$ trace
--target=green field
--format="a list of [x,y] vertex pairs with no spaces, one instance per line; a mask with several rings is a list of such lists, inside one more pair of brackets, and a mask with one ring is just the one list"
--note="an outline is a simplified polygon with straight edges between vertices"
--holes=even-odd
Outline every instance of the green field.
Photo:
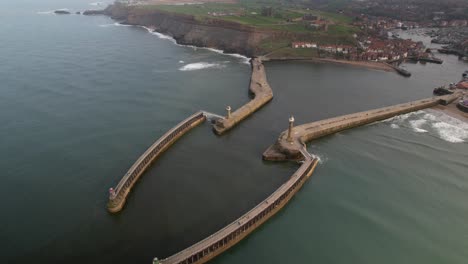
[[[353,34],[358,33],[359,29],[351,25],[352,18],[340,14],[316,10],[312,10],[295,6],[289,6],[277,0],[269,1],[252,0],[254,1],[240,0],[237,4],[212,3],[185,5],[148,5],[138,6],[137,9],[154,10],[158,10],[173,13],[183,14],[192,16],[197,20],[201,22],[214,19],[223,20],[237,23],[262,29],[266,29],[291,32],[301,34],[301,40],[313,40],[323,44],[350,44],[354,43]],[[328,27],[328,31],[318,30],[306,26],[307,23],[294,20],[302,18],[306,14],[315,15],[332,23]],[[273,15],[269,16],[262,15],[262,8],[271,7]],[[274,45],[265,44],[265,46],[275,46],[267,50],[277,49],[278,44],[276,42]],[[280,42],[283,47],[289,46],[292,40],[287,43]],[[214,17],[212,13],[223,14]]]

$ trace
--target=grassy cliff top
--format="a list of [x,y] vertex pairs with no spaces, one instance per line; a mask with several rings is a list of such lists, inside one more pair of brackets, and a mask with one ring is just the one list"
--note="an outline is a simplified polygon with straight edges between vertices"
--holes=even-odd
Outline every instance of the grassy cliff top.
[[[359,29],[351,25],[352,18],[338,13],[334,13],[317,10],[314,10],[296,5],[287,5],[279,0],[261,1],[263,0],[239,0],[238,2],[230,3],[216,3],[169,5],[165,4],[138,4],[135,8],[147,11],[160,11],[177,14],[181,14],[193,16],[196,20],[201,22],[216,20],[227,21],[249,26],[260,29],[272,30],[293,33],[285,35],[284,39],[266,39],[261,45],[262,50],[269,52],[284,49],[288,49],[288,53],[303,52],[298,50],[290,50],[291,42],[296,41],[312,41],[321,44],[343,44],[354,45],[356,41],[353,35],[359,33]],[[321,20],[318,22],[311,21],[315,19]]]
[[198,20],[202,22],[207,19],[216,19],[229,21],[260,28],[266,28],[270,29],[303,33],[310,33],[314,30],[306,27],[305,23],[301,21],[297,21],[305,15],[313,15],[329,22],[334,30],[329,34],[344,34],[348,33],[352,34],[358,31],[358,29],[350,26],[351,18],[343,15],[293,6],[287,6],[282,4],[277,0],[270,1],[263,3],[260,1],[248,1],[242,0],[236,3],[213,3],[176,5],[154,4],[141,4],[136,8],[148,10],[157,10],[194,16]]

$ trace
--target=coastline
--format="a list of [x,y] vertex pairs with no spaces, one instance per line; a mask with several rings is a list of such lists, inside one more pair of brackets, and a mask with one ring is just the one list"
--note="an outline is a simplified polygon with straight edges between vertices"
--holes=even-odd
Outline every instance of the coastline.
[[184,15],[178,15],[162,12],[150,13],[146,12],[140,13],[133,13],[128,9],[121,6],[110,5],[105,9],[101,11],[96,11],[92,14],[100,14],[108,16],[117,21],[120,25],[137,26],[147,29],[152,34],[169,39],[178,45],[210,49],[216,52],[229,55],[246,57],[250,58],[255,57],[261,58],[262,61],[275,60],[308,60],[316,62],[346,65],[390,72],[399,72],[393,67],[383,62],[365,61],[352,61],[329,58],[307,57],[289,57],[271,58],[266,54],[261,52],[257,47],[262,39],[279,37],[278,34],[270,31],[256,30],[239,25],[217,21],[213,21],[209,24],[201,24],[197,22],[191,17]]
[[390,65],[382,62],[364,61],[357,61],[341,60],[329,58],[325,58],[303,57],[290,57],[274,58],[270,58],[267,56],[261,56],[262,61],[305,61],[321,63],[326,63],[340,65],[346,65],[363,68],[382,71],[391,72],[398,72]]
[[384,71],[391,72],[397,72],[394,68],[387,64],[382,62],[362,61],[355,61],[341,60],[333,59],[319,58],[315,60],[319,62],[338,64],[344,65],[348,65],[358,67],[371,69]]
[[[389,72],[397,72],[395,68],[388,64],[383,62],[365,61],[355,61],[343,60],[328,58],[298,57],[268,58],[270,57],[261,54],[258,58],[265,62],[272,61],[307,61],[321,63],[326,63],[338,65],[346,65],[363,68],[374,70],[377,70]],[[185,47],[189,47],[195,49],[204,49],[212,51],[219,54],[235,57],[242,59],[244,64],[250,65],[250,59],[247,54],[237,53],[232,53],[226,52],[216,47],[200,46],[193,44],[184,44],[180,43],[174,38],[170,35],[160,32],[159,33],[155,27],[150,27],[142,25],[137,25],[121,23],[117,22],[120,26],[133,26],[142,28],[147,30],[149,33],[154,35],[161,39],[165,39],[170,41],[179,46]]]

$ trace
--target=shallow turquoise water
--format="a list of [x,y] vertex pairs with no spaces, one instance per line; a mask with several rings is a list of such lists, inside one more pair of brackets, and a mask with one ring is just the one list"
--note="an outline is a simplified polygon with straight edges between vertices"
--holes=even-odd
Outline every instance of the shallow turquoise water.
[[[202,125],[183,138],[160,159],[138,184],[121,215],[108,215],[105,209],[108,188],[116,184],[136,158],[163,133],[188,115],[201,109],[222,114],[227,103],[236,108],[248,100],[249,67],[242,58],[222,55],[209,50],[178,46],[141,28],[117,26],[107,17],[57,16],[46,12],[58,8],[81,11],[92,6],[86,1],[23,1],[0,3],[0,59],[0,103],[1,173],[0,198],[4,202],[0,224],[0,263],[23,263],[33,260],[40,263],[149,263],[154,256],[165,257],[205,237],[239,216],[276,189],[297,168],[296,164],[262,162],[261,154],[287,125],[287,118],[292,113],[300,123],[430,96],[432,87],[458,80],[466,65],[447,55],[443,65],[407,65],[414,77],[407,79],[394,74],[341,66],[304,63],[267,63],[268,77],[276,95],[272,102],[223,137],[214,137],[208,124]],[[464,263],[468,231],[464,221],[467,216],[467,127],[439,113],[425,111],[334,135],[312,143],[308,150],[320,156],[322,161],[313,177],[283,211],[247,239],[214,261],[218,263],[301,263],[314,261],[321,263],[415,263]]]

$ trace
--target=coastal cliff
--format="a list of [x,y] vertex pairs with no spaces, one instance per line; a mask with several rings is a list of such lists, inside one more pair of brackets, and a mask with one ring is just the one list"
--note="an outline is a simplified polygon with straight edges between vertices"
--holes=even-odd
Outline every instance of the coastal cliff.
[[261,43],[265,40],[272,40],[287,37],[294,37],[292,33],[264,29],[260,29],[234,22],[225,21],[217,19],[198,19],[192,15],[176,14],[154,9],[147,9],[119,4],[113,4],[106,8],[102,13],[122,22],[131,25],[137,25],[149,27],[156,31],[173,37],[179,44],[192,45],[202,47],[209,47],[219,49],[229,53],[238,53],[249,57],[261,55],[262,53]]

